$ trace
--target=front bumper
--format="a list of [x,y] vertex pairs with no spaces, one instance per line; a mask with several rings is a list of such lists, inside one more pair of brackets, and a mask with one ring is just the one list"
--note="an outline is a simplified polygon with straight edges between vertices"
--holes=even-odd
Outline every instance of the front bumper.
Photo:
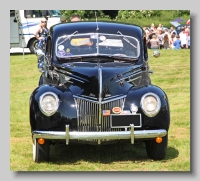
[[164,137],[167,133],[167,131],[163,129],[153,130],[138,130],[134,131],[134,126],[132,123],[130,126],[130,131],[126,131],[102,132],[75,132],[77,131],[70,132],[69,129],[69,125],[66,125],[66,130],[65,132],[57,131],[34,131],[32,132],[33,136],[33,139],[39,138],[50,139],[62,139],[66,140],[66,144],[68,145],[69,144],[69,140],[77,140],[79,139],[84,140],[93,139],[97,139],[99,144],[100,144],[100,140],[105,139],[109,140],[112,139],[119,139],[117,140],[124,139],[129,139],[131,140],[131,144],[134,144],[134,139],[144,139],[160,137]]

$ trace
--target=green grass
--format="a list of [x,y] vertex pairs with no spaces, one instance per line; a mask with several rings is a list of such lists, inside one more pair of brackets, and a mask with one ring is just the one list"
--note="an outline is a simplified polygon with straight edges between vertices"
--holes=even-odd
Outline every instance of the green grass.
[[[169,132],[169,140],[167,153],[165,159],[161,161],[154,161],[148,158],[146,154],[144,145],[132,145],[128,144],[120,145],[95,146],[89,145],[68,145],[70,146],[60,145],[52,146],[50,154],[51,159],[49,163],[35,163],[32,159],[32,145],[29,118],[29,98],[33,90],[37,87],[40,74],[38,70],[36,56],[32,54],[26,54],[24,61],[21,54],[11,54],[10,57],[10,170],[13,171],[190,171],[190,85],[190,50],[181,50],[177,51],[169,50],[161,50],[161,56],[158,58],[150,57],[149,62],[150,67],[155,73],[151,75],[152,83],[162,88],[167,94],[169,100],[171,112],[171,122]],[[150,49],[149,54],[150,55],[154,52]]]

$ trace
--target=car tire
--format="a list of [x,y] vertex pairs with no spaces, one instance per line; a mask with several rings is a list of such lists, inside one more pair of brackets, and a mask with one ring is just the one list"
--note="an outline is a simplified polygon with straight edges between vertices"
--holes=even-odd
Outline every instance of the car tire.
[[42,145],[40,145],[37,141],[37,139],[34,139],[33,142],[33,161],[38,162],[49,161],[50,148],[50,144],[48,140],[45,140],[45,143]]
[[162,142],[161,143],[157,143],[154,138],[154,140],[149,140],[145,142],[146,150],[146,154],[147,152],[148,157],[154,160],[161,160],[165,158],[168,142],[168,134],[162,138]]
[[29,49],[31,53],[35,53],[35,52],[38,48],[38,40],[34,38],[34,39],[31,40],[29,45]]

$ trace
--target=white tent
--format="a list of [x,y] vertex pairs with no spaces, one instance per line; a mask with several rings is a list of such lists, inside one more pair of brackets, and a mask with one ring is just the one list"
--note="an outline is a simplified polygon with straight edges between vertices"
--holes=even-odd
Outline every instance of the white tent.
[[176,27],[180,25],[177,21],[173,21],[169,23]]

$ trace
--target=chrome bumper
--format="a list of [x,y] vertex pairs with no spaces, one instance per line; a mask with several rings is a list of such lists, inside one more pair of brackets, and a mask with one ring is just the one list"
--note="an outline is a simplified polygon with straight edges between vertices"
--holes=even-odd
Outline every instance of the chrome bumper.
[[[167,131],[163,129],[153,130],[138,130],[134,131],[134,125],[130,125],[130,131],[126,131],[102,132],[77,132],[75,131],[71,132],[69,131],[69,127],[70,126],[66,125],[66,130],[65,132],[57,131],[34,131],[32,132],[33,136],[33,139],[37,138],[52,139],[64,139],[66,140],[66,144],[69,144],[69,140],[76,139],[86,140],[91,139],[95,139],[99,140],[106,139],[129,139],[131,140],[131,144],[134,144],[134,139],[142,139],[151,138],[162,137],[166,135],[167,133]],[[99,143],[100,145],[100,140]]]

